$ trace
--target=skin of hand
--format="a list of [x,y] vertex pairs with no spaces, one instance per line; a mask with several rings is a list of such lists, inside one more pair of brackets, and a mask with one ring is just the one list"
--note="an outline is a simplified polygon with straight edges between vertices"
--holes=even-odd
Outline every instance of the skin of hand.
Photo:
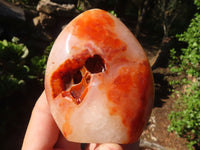
[[[81,144],[67,141],[62,135],[53,119],[49,109],[48,103],[46,97],[45,92],[43,92],[37,101],[33,109],[32,113],[27,129],[24,139],[22,147],[22,150],[81,150]],[[98,144],[94,143],[88,144],[87,143],[86,150],[138,150],[139,148],[138,149],[139,142],[131,144],[123,145],[109,143],[103,144]]]

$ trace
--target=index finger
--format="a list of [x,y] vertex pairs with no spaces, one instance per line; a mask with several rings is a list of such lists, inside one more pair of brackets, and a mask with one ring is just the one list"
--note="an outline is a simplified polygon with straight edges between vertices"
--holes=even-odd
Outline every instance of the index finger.
[[26,132],[22,147],[22,150],[32,150],[39,149],[37,150],[44,149],[52,149],[56,142],[58,138],[59,132],[59,130],[52,117],[50,113],[50,112],[46,98],[45,92],[44,91],[37,101],[32,112],[31,118]]

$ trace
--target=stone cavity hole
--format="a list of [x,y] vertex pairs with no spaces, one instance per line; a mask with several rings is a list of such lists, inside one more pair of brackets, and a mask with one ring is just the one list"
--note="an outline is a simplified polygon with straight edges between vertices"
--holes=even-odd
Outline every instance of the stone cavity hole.
[[[80,104],[86,95],[88,91],[88,86],[90,82],[92,75],[92,74],[104,72],[106,70],[104,61],[100,55],[95,55],[93,56],[85,59],[82,63],[83,66],[78,66],[82,64],[76,61],[78,60],[66,61],[66,64],[61,65],[59,69],[53,74],[52,78],[53,96],[54,98],[61,93],[63,97],[66,97],[66,99],[71,99],[76,105]],[[67,67],[65,66],[73,66],[71,67]],[[80,64],[78,65],[76,67],[76,64]]]
[[[83,77],[85,77],[86,72],[89,71],[87,74],[90,73],[88,74],[93,73],[91,74],[96,73],[104,72],[105,70],[105,65],[104,60],[100,57],[102,56],[96,55],[92,56],[94,57],[90,57],[86,60],[85,65],[86,66],[84,66],[80,69],[76,71],[75,70],[75,74],[74,72],[72,76],[73,82],[75,84],[79,84],[82,80]],[[89,77],[90,75],[87,75],[86,79],[87,83],[89,83],[90,77]]]
[[80,83],[82,79],[82,74],[80,70],[78,70],[78,71],[74,73],[73,78],[73,83],[76,84]]
[[96,73],[104,72],[105,70],[105,64],[103,59],[98,55],[94,55],[93,57],[89,57],[85,62],[85,65],[80,69],[75,72],[72,76],[73,80],[73,84],[70,89],[69,92],[72,97],[73,100],[76,105],[80,104],[87,93],[88,89],[89,88],[87,88],[91,78],[91,74]]
[[86,62],[85,61],[85,66],[89,72],[94,73],[104,72],[105,70],[105,65],[104,60],[100,57],[102,56],[97,55],[93,55],[95,56],[88,58]]

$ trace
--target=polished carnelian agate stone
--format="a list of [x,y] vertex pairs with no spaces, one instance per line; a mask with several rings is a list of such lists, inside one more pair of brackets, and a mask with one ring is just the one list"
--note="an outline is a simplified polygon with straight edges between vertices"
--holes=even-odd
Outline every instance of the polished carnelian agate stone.
[[124,144],[138,141],[141,134],[149,118],[152,109],[154,93],[152,72],[147,58],[143,49],[135,37],[121,21],[107,12],[99,9],[92,9],[81,14],[70,22],[59,35],[53,46],[48,60],[45,78],[45,90],[52,115],[59,128],[67,140],[75,142],[88,143],[115,143]]

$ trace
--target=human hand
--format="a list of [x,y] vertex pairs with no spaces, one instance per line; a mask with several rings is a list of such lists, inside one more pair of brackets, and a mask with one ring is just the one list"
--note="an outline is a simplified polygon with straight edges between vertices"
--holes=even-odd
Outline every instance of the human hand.
[[[79,143],[70,142],[65,139],[60,132],[55,122],[54,121],[50,112],[45,93],[44,91],[37,101],[32,112],[31,118],[26,132],[22,147],[22,150],[81,150],[81,144]],[[102,144],[90,143],[92,144],[87,144],[85,150],[137,150],[138,148],[138,143],[129,144],[125,145],[114,144],[110,143]]]

